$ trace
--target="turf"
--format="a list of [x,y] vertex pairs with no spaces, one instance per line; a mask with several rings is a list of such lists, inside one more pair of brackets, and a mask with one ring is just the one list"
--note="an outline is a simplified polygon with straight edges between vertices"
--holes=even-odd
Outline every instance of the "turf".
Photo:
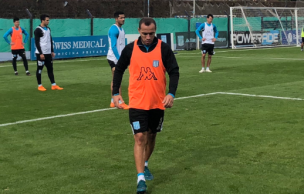
[[[267,193],[280,194],[292,194],[303,193],[304,186],[303,121],[303,111],[304,101],[298,101],[217,94],[214,95],[175,100],[174,108],[166,110],[164,130],[159,134],[155,151],[148,165],[156,180],[147,182],[149,194],[190,194],[199,193],[216,194],[221,193],[263,194]],[[0,193],[9,194],[32,194],[53,193],[66,194],[71,193],[106,194],[119,193],[130,194],[136,192],[136,173],[133,156],[133,136],[128,120],[128,111],[112,109],[104,111],[12,125],[0,127]],[[211,65],[212,73],[199,74],[200,66],[200,51],[179,52],[176,56],[180,67],[180,82],[176,98],[216,92],[228,92],[298,98],[304,99],[303,85],[304,57],[299,48],[278,48],[246,51],[236,50],[217,49]],[[18,64],[19,76],[15,76],[9,63],[0,63],[0,124],[65,114],[108,108],[110,101],[110,86],[111,75],[110,68],[104,57],[63,61],[54,61],[55,78],[58,85],[64,87],[64,91],[52,91],[45,69],[43,73],[43,84],[48,90],[44,92],[37,92],[34,62],[30,62],[30,70],[33,76],[26,77],[20,61]],[[122,87],[124,98],[127,102],[128,72],[125,74]]]

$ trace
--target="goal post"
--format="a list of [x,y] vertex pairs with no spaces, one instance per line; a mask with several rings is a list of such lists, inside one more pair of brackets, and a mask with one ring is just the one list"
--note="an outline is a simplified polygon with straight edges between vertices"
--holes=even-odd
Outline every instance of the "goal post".
[[271,7],[230,7],[230,22],[231,28],[230,37],[232,49],[247,48],[261,48],[268,47],[291,46],[299,46],[302,41],[301,35],[304,24],[304,8],[293,8]]

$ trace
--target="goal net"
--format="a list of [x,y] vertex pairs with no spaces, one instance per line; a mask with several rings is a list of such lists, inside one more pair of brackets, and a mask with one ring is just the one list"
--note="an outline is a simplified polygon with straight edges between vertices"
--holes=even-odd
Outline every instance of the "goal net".
[[230,7],[231,35],[231,44],[233,49],[242,48],[260,48],[267,47],[290,46],[298,46],[302,41],[301,35],[304,24],[304,8],[291,8],[269,7]]

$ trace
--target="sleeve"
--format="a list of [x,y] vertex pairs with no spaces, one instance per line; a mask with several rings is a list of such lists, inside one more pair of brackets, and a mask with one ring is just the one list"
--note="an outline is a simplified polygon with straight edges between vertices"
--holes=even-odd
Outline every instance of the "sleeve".
[[23,34],[25,34],[26,38],[25,36],[24,43],[26,44],[28,40],[29,36],[29,35],[25,29],[21,27]]
[[126,46],[123,50],[120,58],[115,68],[113,80],[113,91],[112,95],[116,95],[119,94],[119,88],[120,88],[124,72],[128,67],[130,64],[130,62],[133,50],[134,44],[134,42]]
[[215,37],[217,40],[219,33],[216,26],[214,24],[214,28],[213,28],[215,33]]
[[[50,36],[51,48],[51,52],[54,52],[53,41],[51,34],[50,32]],[[52,29],[48,28],[50,31],[51,33],[51,30]]]
[[8,36],[12,34],[13,31],[11,27],[3,36],[3,37],[8,44],[10,44],[11,43],[9,39],[8,40]]
[[117,60],[119,60],[120,57],[117,49],[117,41],[119,34],[119,32],[117,28],[118,27],[112,26],[109,31],[109,34],[108,34],[111,41],[111,47]]
[[50,37],[51,39],[51,52],[54,52],[53,41],[52,36]]
[[39,53],[39,54],[43,54],[41,48],[40,43],[40,39],[43,35],[43,31],[42,33],[41,29],[37,28],[34,32],[35,38],[35,44],[37,49]]
[[200,25],[195,32],[196,32],[197,36],[201,39],[203,38],[200,33],[200,31],[204,29],[205,27],[205,23],[204,23]]
[[169,82],[169,94],[171,94],[174,98],[175,96],[178,85],[179,79],[179,67],[177,63],[176,59],[173,52],[170,47],[170,46],[162,42],[162,57],[163,63],[169,76],[170,81]]

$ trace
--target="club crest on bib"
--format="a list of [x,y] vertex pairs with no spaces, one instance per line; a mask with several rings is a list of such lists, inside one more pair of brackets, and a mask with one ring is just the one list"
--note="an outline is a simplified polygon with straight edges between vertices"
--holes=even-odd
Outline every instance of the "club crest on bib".
[[158,66],[159,68],[159,61],[158,60],[154,60],[153,63],[153,67],[157,68]]

